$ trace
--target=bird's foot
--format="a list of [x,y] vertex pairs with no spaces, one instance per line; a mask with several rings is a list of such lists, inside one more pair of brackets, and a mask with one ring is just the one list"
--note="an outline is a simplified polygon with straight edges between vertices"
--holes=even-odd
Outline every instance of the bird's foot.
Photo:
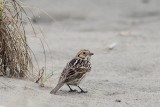
[[89,91],[84,91],[80,86],[76,86],[81,90],[79,93],[87,93]]
[[71,90],[68,92],[77,92],[76,88],[75,90]]
[[80,90],[82,91],[78,92],[79,93],[87,93],[89,91]]

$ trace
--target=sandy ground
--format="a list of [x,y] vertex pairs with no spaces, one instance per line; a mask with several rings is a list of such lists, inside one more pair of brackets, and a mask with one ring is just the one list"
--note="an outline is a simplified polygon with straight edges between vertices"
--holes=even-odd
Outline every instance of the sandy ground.
[[[52,71],[54,74],[46,83],[44,88],[39,87],[39,86],[31,81],[4,78],[0,77],[0,107],[68,107],[160,107],[160,77],[160,32],[159,30],[160,26],[160,1],[156,0],[81,0],[68,0],[64,1],[56,0],[41,0],[39,3],[23,0],[28,4],[42,9],[48,12],[55,20],[49,18],[40,11],[35,11],[37,16],[37,17],[32,19],[36,21],[41,27],[45,36],[40,38],[46,41],[50,48],[50,49],[46,50],[47,60],[47,72],[49,75]],[[83,82],[80,86],[89,92],[85,94],[73,93],[68,93],[68,86],[63,86],[56,96],[49,93],[57,83],[59,75],[68,61],[73,58],[80,49],[88,49],[95,53],[91,60],[92,66],[92,71]],[[29,36],[28,39],[31,47],[34,51],[40,65],[44,65],[44,57],[42,48],[39,39],[30,36],[31,32],[29,27],[27,27]],[[113,49],[109,49],[112,45],[116,45]],[[40,18],[37,18],[40,15]]]

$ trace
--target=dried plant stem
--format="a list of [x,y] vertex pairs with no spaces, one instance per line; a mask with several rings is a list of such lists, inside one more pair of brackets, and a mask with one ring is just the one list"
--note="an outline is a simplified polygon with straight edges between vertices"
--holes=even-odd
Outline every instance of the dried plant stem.
[[0,18],[2,18],[2,14],[3,6],[3,0],[0,0]]
[[[2,66],[2,50],[3,52],[2,45],[3,41],[2,40],[2,35],[0,31],[0,69],[2,69],[1,64]],[[3,6],[3,2],[4,1],[0,0],[0,29],[2,29],[2,14]],[[0,72],[0,76],[4,75],[2,74],[4,73]]]

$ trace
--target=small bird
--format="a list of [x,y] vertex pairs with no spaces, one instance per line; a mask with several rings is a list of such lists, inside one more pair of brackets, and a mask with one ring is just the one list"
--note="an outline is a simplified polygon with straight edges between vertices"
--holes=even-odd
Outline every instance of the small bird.
[[52,94],[56,94],[57,91],[65,84],[69,87],[70,91],[68,92],[74,92],[78,90],[73,90],[70,86],[70,85],[75,86],[77,86],[81,91],[79,92],[83,93],[87,93],[87,91],[85,91],[81,88],[80,87],[79,85],[81,81],[86,75],[87,73],[91,71],[91,65],[90,60],[92,55],[95,55],[88,50],[83,50],[79,51],[75,57],[76,58],[74,58],[69,62],[68,62],[66,66],[63,70],[63,72],[62,72],[57,85],[50,93]]

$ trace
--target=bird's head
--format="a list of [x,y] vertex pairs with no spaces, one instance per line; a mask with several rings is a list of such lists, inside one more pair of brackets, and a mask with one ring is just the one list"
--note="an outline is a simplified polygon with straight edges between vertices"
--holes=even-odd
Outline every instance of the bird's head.
[[82,50],[78,52],[76,56],[77,57],[83,59],[90,60],[91,56],[94,55],[93,53],[88,50]]

